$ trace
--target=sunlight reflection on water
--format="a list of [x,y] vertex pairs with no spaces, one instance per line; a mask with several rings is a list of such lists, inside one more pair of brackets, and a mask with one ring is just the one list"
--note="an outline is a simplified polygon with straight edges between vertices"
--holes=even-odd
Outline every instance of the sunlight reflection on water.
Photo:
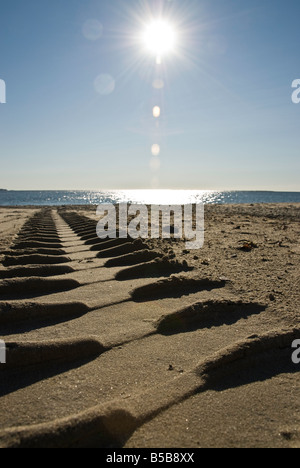
[[112,194],[117,198],[118,202],[123,202],[128,201],[132,203],[153,204],[179,204],[202,203],[213,203],[218,201],[221,202],[222,198],[222,192],[203,191],[191,190],[168,190],[159,189],[155,190],[149,190],[117,191]]
[[[193,203],[216,204],[271,203],[300,203],[300,192],[294,192],[249,191],[223,191],[201,190],[174,190],[154,189],[142,190],[121,190],[53,191],[0,191],[0,206],[21,206],[32,205],[37,206],[82,205],[97,205],[101,203],[111,203],[160,204],[188,204]],[[153,177],[151,186],[155,189],[158,185],[159,181],[157,177]]]

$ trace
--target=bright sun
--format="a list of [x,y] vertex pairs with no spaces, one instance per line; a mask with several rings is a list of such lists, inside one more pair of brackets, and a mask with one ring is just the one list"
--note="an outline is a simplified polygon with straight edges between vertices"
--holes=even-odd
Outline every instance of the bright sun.
[[167,22],[163,20],[156,20],[146,27],[143,38],[147,49],[158,57],[160,57],[172,51],[174,48],[176,40],[176,36],[174,28]]

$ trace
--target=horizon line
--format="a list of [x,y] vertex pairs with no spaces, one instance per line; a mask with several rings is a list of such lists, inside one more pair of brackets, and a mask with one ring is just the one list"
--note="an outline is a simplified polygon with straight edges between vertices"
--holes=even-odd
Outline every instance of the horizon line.
[[279,190],[269,189],[234,189],[236,188],[228,189],[201,189],[179,188],[134,188],[128,189],[115,188],[91,189],[93,188],[85,189],[47,189],[43,188],[39,189],[10,189],[0,188],[0,191],[7,192],[102,192],[129,191],[178,191],[201,192],[262,192],[285,193],[300,193],[300,187],[298,190],[292,189],[283,189]]

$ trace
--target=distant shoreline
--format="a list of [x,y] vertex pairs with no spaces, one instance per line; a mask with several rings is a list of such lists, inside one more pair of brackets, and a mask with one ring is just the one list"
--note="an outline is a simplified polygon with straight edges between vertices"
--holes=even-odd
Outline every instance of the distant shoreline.
[[245,192],[252,193],[276,193],[289,194],[287,193],[295,194],[299,194],[300,190],[266,190],[264,189],[256,190],[226,189],[224,190],[210,189],[164,189],[159,189],[48,189],[31,189],[33,190],[25,189],[0,189],[0,192],[38,192],[50,192],[55,193],[59,192],[63,193],[70,192],[91,192],[95,193],[114,192],[125,192],[154,191],[163,191],[194,192],[211,192],[215,193],[219,192],[228,193],[241,193]]

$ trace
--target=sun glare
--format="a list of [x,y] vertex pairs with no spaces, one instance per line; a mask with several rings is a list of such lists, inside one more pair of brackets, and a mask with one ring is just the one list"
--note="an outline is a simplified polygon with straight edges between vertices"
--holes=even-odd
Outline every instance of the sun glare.
[[166,21],[162,20],[156,20],[146,27],[143,38],[146,48],[157,57],[160,57],[172,51],[174,48],[176,40],[176,36],[175,31],[171,24]]

